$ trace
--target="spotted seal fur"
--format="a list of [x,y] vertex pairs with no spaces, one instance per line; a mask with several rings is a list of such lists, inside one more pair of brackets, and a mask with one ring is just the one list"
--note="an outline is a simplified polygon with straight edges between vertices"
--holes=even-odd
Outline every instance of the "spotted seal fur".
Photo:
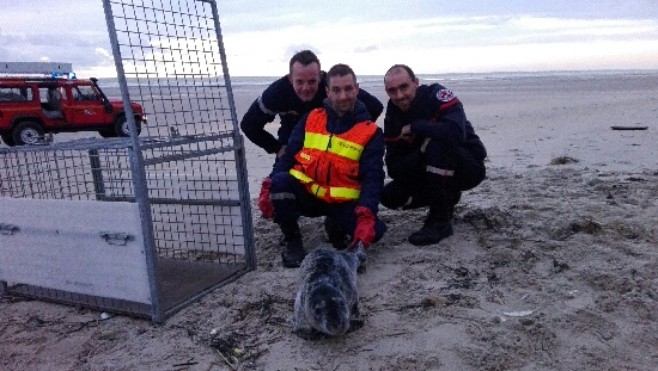
[[293,332],[304,339],[316,339],[325,335],[333,336],[345,334],[349,331],[353,331],[363,326],[363,321],[360,317],[358,305],[359,298],[357,290],[357,268],[360,264],[359,255],[349,251],[338,251],[322,248],[318,248],[309,253],[303,261],[300,267],[299,287],[296,296],[294,307],[294,325]]

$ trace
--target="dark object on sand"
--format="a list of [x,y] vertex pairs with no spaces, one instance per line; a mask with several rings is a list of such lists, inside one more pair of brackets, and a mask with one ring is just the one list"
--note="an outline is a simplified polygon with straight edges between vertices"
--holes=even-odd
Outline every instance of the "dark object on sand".
[[623,126],[618,125],[614,126],[611,126],[611,129],[614,130],[647,130],[648,128],[648,126],[641,126],[635,125]]
[[553,165],[562,165],[579,162],[580,161],[576,159],[568,156],[560,156],[551,160],[550,164]]

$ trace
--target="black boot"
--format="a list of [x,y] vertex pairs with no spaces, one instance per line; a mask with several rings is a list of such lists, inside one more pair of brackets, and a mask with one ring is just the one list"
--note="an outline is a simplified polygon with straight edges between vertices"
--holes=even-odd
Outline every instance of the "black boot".
[[431,206],[427,217],[422,228],[418,231],[410,235],[408,239],[411,244],[418,246],[424,246],[438,243],[445,238],[450,237],[453,233],[453,228],[449,216],[450,210],[441,210],[435,206]]
[[349,240],[347,234],[344,230],[339,224],[334,222],[333,219],[326,215],[324,222],[325,231],[327,235],[328,241],[332,244],[335,249],[339,250],[343,250],[347,248]]
[[282,223],[280,226],[284,235],[284,248],[281,254],[283,266],[287,268],[295,268],[300,266],[306,255],[303,244],[302,238],[297,221]]
[[417,246],[424,246],[438,243],[442,240],[452,235],[453,231],[451,221],[453,217],[454,207],[458,202],[461,196],[461,192],[457,191],[452,176],[445,176],[436,174],[428,173],[427,178],[427,189],[429,197],[429,212],[422,228],[409,236],[409,242]]

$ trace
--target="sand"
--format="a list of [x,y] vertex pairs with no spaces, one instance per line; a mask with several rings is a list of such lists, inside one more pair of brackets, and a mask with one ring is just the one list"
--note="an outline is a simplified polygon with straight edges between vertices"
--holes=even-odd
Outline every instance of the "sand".
[[[297,269],[282,269],[277,242],[280,231],[269,221],[254,217],[258,269],[204,297],[159,325],[119,315],[101,321],[100,312],[13,297],[0,299],[0,369],[9,370],[398,370],[652,370],[658,368],[658,98],[658,78],[653,73],[560,78],[494,79],[443,82],[463,100],[468,116],[489,150],[488,177],[478,188],[465,193],[456,210],[455,235],[437,245],[416,248],[405,240],[422,222],[425,211],[401,212],[382,209],[381,214],[390,231],[368,251],[368,271],[358,276],[365,326],[349,335],[314,341],[302,340],[291,333],[293,297],[296,290]],[[272,157],[248,143],[249,180],[253,199],[257,193],[260,179],[268,173]],[[320,219],[302,218],[301,223],[308,248],[325,244]],[[235,88],[237,113],[241,116],[262,88]],[[382,84],[363,86],[385,101]],[[611,130],[613,125],[632,126],[648,126],[648,130]]]

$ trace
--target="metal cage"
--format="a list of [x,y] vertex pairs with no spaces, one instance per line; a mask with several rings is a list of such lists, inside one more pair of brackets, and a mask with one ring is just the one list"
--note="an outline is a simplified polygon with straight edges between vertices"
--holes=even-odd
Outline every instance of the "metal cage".
[[[255,268],[252,224],[243,141],[239,131],[216,5],[214,1],[104,0],[103,4],[118,77],[118,85],[131,135],[124,138],[92,138],[0,149],[0,273],[0,293],[25,296],[149,318],[160,322],[208,292]],[[143,105],[148,121],[134,122],[130,101]]]

